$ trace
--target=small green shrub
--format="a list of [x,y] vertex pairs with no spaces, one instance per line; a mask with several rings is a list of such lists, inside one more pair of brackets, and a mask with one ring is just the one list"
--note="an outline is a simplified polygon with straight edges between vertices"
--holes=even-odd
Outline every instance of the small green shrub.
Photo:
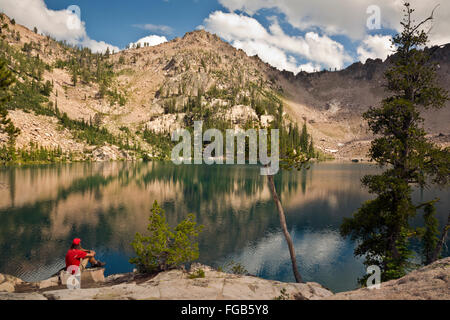
[[280,296],[275,297],[274,300],[289,300],[290,296],[287,292],[288,291],[284,288],[282,288],[280,292]]
[[239,275],[243,275],[248,274],[248,272],[242,264],[238,263],[235,263],[231,268],[231,272],[234,274]]
[[188,278],[191,279],[205,278],[205,273],[203,269],[198,269],[198,270],[189,275]]
[[137,257],[130,259],[130,263],[135,264],[140,273],[155,273],[177,268],[184,264],[198,259],[199,255],[198,243],[196,240],[204,226],[197,226],[194,215],[190,215],[183,221],[172,231],[166,220],[164,211],[155,200],[149,219],[148,230],[149,233],[147,237],[137,233],[132,244]]
[[248,275],[249,273],[241,263],[237,263],[233,261],[231,261],[227,263],[222,267],[219,267],[218,270],[220,272],[226,272],[231,273],[237,275]]

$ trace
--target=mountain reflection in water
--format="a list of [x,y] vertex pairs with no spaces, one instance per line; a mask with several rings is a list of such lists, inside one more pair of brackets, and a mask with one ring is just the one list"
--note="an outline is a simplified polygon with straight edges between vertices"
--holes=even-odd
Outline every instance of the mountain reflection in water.
[[[127,262],[133,254],[130,244],[136,232],[145,233],[150,210],[155,199],[165,208],[168,221],[173,226],[192,212],[205,228],[199,239],[201,263],[219,267],[231,261],[239,262],[252,274],[265,278],[286,281],[294,281],[287,247],[279,225],[278,215],[272,202],[266,179],[256,166],[179,166],[163,162],[137,163],[114,162],[0,169],[0,273],[12,274],[28,281],[43,280],[64,266],[64,254],[74,237],[82,237],[84,247],[95,249],[100,259],[107,262],[107,274],[129,272],[134,268]],[[318,282],[334,291],[350,290],[357,287],[357,278],[365,273],[361,260],[353,256],[354,242],[341,238],[338,231],[344,217],[348,217],[370,196],[361,186],[360,180],[363,175],[377,172],[377,166],[366,164],[340,163],[318,163],[301,172],[283,172],[276,177],[276,183],[286,210],[288,225],[295,245],[300,271],[305,280]],[[439,221],[442,226],[450,207],[448,190],[433,189],[415,193],[416,200],[438,197],[442,200],[438,205]],[[417,218],[414,224],[421,225],[421,219]]]

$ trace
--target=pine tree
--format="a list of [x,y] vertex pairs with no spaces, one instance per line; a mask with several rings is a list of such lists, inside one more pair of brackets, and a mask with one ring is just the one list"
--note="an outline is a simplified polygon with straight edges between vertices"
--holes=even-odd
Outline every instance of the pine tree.
[[[413,204],[411,195],[413,186],[425,187],[431,183],[446,184],[450,173],[450,149],[441,149],[426,139],[421,110],[442,108],[448,99],[447,92],[436,85],[436,66],[430,62],[432,49],[419,50],[427,44],[428,37],[423,28],[424,24],[433,20],[433,15],[418,24],[414,24],[412,17],[414,10],[410,8],[409,3],[405,3],[405,17],[402,23],[403,32],[394,37],[393,43],[396,47],[396,53],[393,57],[392,66],[386,73],[387,88],[393,95],[383,100],[381,107],[372,107],[363,115],[371,130],[378,138],[373,141],[370,151],[370,158],[387,170],[379,175],[370,175],[363,178],[362,183],[368,188],[370,193],[377,195],[376,199],[366,202],[350,219],[346,219],[341,227],[342,236],[349,236],[359,242],[354,255],[364,256],[366,266],[377,265],[382,269],[382,281],[403,277],[410,267],[409,259],[412,254],[410,247],[410,238],[417,233],[410,225],[410,220],[415,217],[420,206]],[[428,207],[427,212],[432,212]]]
[[435,218],[436,210],[434,204],[435,200],[425,204],[424,207],[424,217],[425,227],[423,230],[422,240],[423,242],[422,250],[423,264],[427,265],[433,262],[433,258],[436,247],[438,244],[439,240],[438,221],[436,217]]
[[72,69],[72,73],[71,77],[73,84],[73,86],[76,86],[78,81],[78,72],[76,68],[77,67],[73,67]]
[[314,146],[314,142],[312,138],[311,137],[310,142],[308,148],[308,152],[307,152],[310,159],[315,158],[316,154]]
[[7,133],[9,139],[8,143],[8,147],[3,147],[0,153],[0,162],[7,162],[14,161],[15,157],[15,140],[20,131],[16,128],[12,122],[8,117],[8,113],[7,109],[6,104],[11,98],[9,88],[13,83],[15,81],[13,76],[7,65],[6,61],[0,58],[0,132]]
[[307,128],[306,122],[305,122],[302,128],[302,131],[300,135],[300,143],[299,141],[301,151],[306,152],[307,152],[309,144],[309,136]]

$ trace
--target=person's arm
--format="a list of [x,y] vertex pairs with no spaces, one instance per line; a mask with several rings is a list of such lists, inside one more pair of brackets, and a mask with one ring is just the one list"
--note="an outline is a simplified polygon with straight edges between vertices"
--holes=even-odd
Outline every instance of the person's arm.
[[91,257],[95,256],[96,252],[95,254],[95,251],[91,250],[89,250],[81,248],[80,250],[86,252],[88,254],[92,254],[94,255],[89,257]]
[[91,258],[95,257],[95,252],[90,253],[92,252],[90,252],[86,254],[85,258]]
[[91,258],[95,257],[95,254],[97,254],[93,251],[87,252],[87,250],[79,250],[81,254],[80,256],[76,257],[76,258],[80,259]]

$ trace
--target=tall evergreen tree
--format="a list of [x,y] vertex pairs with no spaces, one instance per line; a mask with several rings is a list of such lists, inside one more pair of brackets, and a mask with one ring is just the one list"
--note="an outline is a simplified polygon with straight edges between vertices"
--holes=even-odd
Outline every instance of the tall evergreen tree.
[[9,118],[6,104],[10,99],[10,95],[9,88],[12,84],[14,82],[14,78],[5,60],[0,59],[0,133],[7,133],[9,139],[7,148],[3,147],[1,150],[0,158],[0,162],[8,162],[14,160],[15,154],[15,140],[20,131],[17,129]]
[[[412,255],[409,241],[418,233],[410,225],[410,220],[415,217],[421,205],[414,204],[411,196],[414,186],[424,187],[433,183],[446,184],[450,173],[450,162],[449,149],[441,149],[426,139],[421,111],[425,109],[438,109],[443,107],[448,98],[447,92],[436,85],[436,66],[431,61],[432,49],[420,50],[428,43],[428,35],[422,28],[433,19],[433,15],[416,25],[412,17],[414,10],[405,2],[405,17],[402,22],[403,32],[394,37],[393,42],[397,53],[393,56],[391,68],[386,72],[387,89],[392,95],[383,100],[381,107],[372,107],[364,115],[364,119],[368,121],[369,128],[377,138],[373,141],[370,151],[370,158],[386,169],[382,174],[365,176],[362,180],[363,185],[368,187],[370,193],[377,195],[375,199],[367,202],[356,212],[352,218],[346,219],[341,227],[341,234],[359,242],[354,255],[364,256],[366,266],[377,265],[382,269],[382,281],[403,277],[411,266],[409,262]],[[429,203],[426,211],[428,220],[433,212]]]
[[302,128],[302,131],[300,137],[300,147],[303,152],[307,152],[309,144],[309,136],[307,128],[306,122],[305,122]]
[[72,70],[71,71],[71,77],[73,84],[73,86],[76,86],[78,81],[78,71],[76,67],[77,66],[73,66]]

